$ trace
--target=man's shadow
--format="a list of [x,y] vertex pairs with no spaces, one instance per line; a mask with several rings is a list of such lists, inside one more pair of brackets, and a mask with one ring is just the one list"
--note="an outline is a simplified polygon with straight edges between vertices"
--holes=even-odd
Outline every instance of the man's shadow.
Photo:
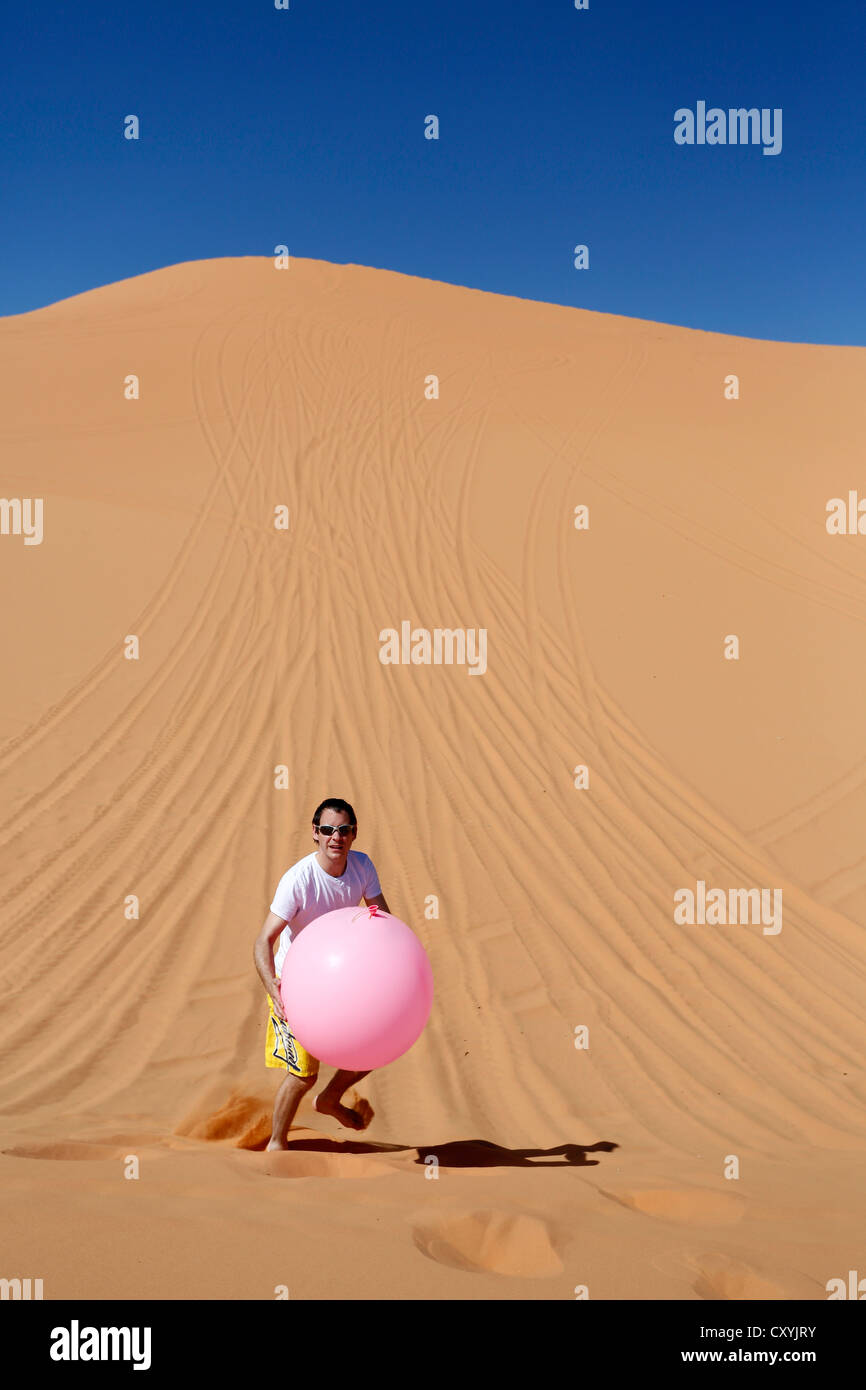
[[565,1144],[552,1148],[526,1148],[512,1149],[479,1139],[446,1142],[440,1145],[411,1146],[392,1144],[378,1144],[356,1140],[339,1141],[326,1138],[296,1140],[288,1139],[288,1150],[329,1153],[383,1154],[416,1153],[415,1163],[425,1165],[428,1158],[433,1158],[439,1166],[450,1168],[595,1166],[600,1161],[587,1156],[593,1153],[614,1151],[620,1146],[612,1141],[600,1141],[592,1145]]

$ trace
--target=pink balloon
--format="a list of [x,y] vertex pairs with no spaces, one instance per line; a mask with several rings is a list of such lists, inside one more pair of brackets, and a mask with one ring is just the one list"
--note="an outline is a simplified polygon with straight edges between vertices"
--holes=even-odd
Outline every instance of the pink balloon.
[[433,972],[427,955],[416,935],[403,921],[373,905],[332,910],[307,925],[292,942],[285,959],[279,988],[290,1028],[306,1050],[326,1065],[363,1072],[388,1064],[406,1052],[419,1037],[427,1021],[433,998]]

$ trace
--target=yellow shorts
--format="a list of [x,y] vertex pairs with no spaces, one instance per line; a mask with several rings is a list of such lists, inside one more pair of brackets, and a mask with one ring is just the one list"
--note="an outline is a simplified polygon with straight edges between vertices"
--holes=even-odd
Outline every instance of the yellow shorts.
[[272,1001],[268,995],[268,1005],[269,1013],[266,1038],[266,1066],[270,1068],[285,1069],[292,1074],[301,1078],[313,1077],[317,1075],[320,1061],[308,1053],[292,1033],[288,1024],[277,1018],[273,1011]]

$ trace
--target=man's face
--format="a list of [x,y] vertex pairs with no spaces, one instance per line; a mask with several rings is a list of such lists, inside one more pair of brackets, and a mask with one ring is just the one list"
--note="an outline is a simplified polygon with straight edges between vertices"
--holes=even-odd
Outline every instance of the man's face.
[[[346,862],[349,849],[356,836],[356,832],[353,828],[348,835],[333,833],[328,837],[314,826],[314,837],[317,843],[320,856],[329,866],[341,871]],[[350,817],[344,812],[326,806],[320,816],[320,825],[338,827],[351,825]]]

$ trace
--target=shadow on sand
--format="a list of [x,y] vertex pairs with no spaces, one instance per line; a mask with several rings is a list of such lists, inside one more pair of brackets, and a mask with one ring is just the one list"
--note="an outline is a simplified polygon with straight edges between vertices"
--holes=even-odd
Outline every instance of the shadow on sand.
[[456,1168],[505,1167],[553,1167],[598,1165],[599,1159],[589,1158],[590,1154],[612,1152],[620,1146],[611,1141],[600,1141],[592,1145],[564,1144],[551,1149],[535,1148],[512,1149],[479,1139],[447,1142],[440,1145],[411,1146],[379,1144],[357,1140],[338,1141],[326,1138],[290,1140],[288,1144],[288,1152],[352,1153],[372,1155],[381,1154],[416,1153],[415,1162],[423,1165],[429,1155],[435,1157],[440,1167]]

